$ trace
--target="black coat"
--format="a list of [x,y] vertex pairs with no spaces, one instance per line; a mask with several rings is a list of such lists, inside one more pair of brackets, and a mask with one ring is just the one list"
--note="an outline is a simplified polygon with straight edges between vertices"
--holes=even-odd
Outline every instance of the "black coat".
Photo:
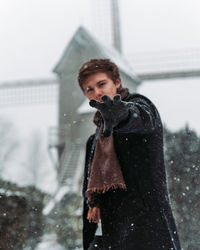
[[[168,196],[166,177],[163,153],[163,138],[162,125],[159,114],[156,108],[148,98],[138,94],[129,94],[124,100],[135,104],[131,110],[128,119],[115,128],[113,133],[114,139],[114,148],[119,161],[123,176],[127,187],[127,191],[119,190],[111,190],[98,196],[100,206],[103,237],[103,241],[106,249],[127,250],[180,250],[181,248],[174,219],[172,213]],[[93,240],[97,225],[88,221],[87,216],[88,207],[85,195],[87,184],[89,159],[91,154],[91,149],[94,139],[94,134],[88,140],[86,148],[86,159],[83,189],[84,200],[83,221],[83,240],[84,250],[88,249],[89,245]]]

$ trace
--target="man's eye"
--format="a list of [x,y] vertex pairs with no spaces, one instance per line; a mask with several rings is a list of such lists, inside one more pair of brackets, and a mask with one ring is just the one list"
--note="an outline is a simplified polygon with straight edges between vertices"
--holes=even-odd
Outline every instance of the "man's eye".
[[103,82],[99,83],[99,85],[100,87],[106,84],[104,83],[106,82]]
[[90,88],[86,89],[86,91],[87,93],[92,91],[92,89],[88,89]]

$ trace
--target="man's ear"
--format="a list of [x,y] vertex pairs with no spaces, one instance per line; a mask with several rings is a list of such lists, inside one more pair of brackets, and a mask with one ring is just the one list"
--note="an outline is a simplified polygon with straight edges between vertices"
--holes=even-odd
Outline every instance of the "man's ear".
[[117,89],[121,87],[121,80],[118,78],[115,83]]

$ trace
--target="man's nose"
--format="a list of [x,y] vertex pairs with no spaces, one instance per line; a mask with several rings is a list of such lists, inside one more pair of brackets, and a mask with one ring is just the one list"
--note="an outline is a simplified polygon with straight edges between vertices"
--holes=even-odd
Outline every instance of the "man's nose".
[[100,89],[96,88],[95,91],[95,95],[98,99],[99,98],[102,96],[102,91]]

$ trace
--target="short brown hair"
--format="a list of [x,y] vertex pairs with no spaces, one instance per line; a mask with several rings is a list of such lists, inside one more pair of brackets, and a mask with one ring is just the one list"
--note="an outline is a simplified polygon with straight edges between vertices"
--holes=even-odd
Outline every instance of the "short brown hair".
[[105,73],[109,76],[108,77],[112,79],[115,84],[117,80],[117,79],[121,80],[119,70],[116,64],[110,61],[110,59],[91,59],[91,60],[84,63],[81,67],[79,71],[78,77],[78,81],[81,88],[83,91],[83,87],[82,86],[86,79],[90,76],[96,73],[101,72]]

